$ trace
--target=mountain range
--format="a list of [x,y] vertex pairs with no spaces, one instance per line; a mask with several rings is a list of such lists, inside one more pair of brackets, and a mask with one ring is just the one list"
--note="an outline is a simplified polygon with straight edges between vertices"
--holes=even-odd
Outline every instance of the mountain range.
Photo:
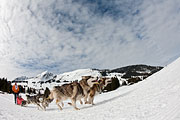
[[101,69],[103,70],[97,69],[80,69],[69,72],[67,72],[57,75],[47,71],[45,71],[38,75],[34,77],[29,77],[23,76],[16,78],[12,81],[12,83],[16,82],[21,85],[24,86],[26,86],[38,89],[47,87],[51,88],[55,85],[59,85],[70,82],[76,80],[81,80],[81,77],[84,76],[89,76],[100,77],[104,76],[109,77],[117,77],[117,80],[118,78],[120,85],[118,86],[126,85],[138,82],[143,80],[149,76],[162,69],[164,67],[158,66],[140,65],[131,65],[129,66],[123,67],[110,70],[111,69]]

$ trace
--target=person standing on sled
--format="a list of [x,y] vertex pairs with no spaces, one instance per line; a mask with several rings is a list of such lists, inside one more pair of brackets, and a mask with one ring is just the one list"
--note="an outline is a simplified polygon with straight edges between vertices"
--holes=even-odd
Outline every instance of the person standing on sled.
[[19,88],[17,84],[15,83],[12,88],[12,90],[14,94],[15,104],[17,104],[17,97],[19,93]]

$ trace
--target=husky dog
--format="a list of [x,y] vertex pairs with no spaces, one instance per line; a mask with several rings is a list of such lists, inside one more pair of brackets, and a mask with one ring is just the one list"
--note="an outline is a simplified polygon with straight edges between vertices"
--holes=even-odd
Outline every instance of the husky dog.
[[37,95],[34,96],[26,95],[27,99],[26,105],[29,104],[34,104],[38,106],[38,110],[39,108],[43,109],[40,104],[40,100],[38,99]]
[[82,79],[79,83],[83,89],[84,97],[84,103],[87,104],[88,102],[87,103],[88,93],[89,91],[92,86],[97,83],[98,79],[98,77],[94,78],[96,77],[86,76],[82,76]]
[[22,106],[24,106],[28,104],[34,104],[38,106],[38,110],[40,107],[42,110],[46,110],[46,107],[48,107],[49,103],[53,100],[47,99],[46,98],[44,95],[45,94],[38,94],[33,96],[27,95],[26,94],[27,99],[28,100],[23,103],[22,102]]
[[[112,83],[112,82],[111,78],[109,78],[101,77],[99,81],[97,82],[91,81],[94,82],[93,86],[92,87],[88,86],[90,87],[89,90],[85,91],[86,93],[87,91],[87,96],[86,101],[87,99],[88,97],[88,101],[85,102],[85,104],[90,104],[94,105],[94,103],[93,103],[95,95],[100,94],[102,93],[104,89],[108,84]],[[67,103],[70,105],[72,105],[72,103]],[[83,90],[85,90],[84,88]]]
[[49,94],[49,99],[55,99],[56,101],[56,103],[60,110],[62,110],[62,108],[59,104],[61,101],[63,107],[63,101],[69,99],[71,99],[72,103],[72,106],[77,110],[78,110],[80,109],[76,107],[76,101],[82,99],[80,98],[84,97],[83,90],[79,83],[76,81],[75,81],[69,84],[65,84],[61,86],[57,86],[53,87],[53,91],[52,89],[50,96]]
[[89,92],[88,95],[88,102],[86,103],[94,105],[93,100],[94,102],[94,98],[96,94],[101,94],[103,90],[106,86],[112,82],[113,81],[109,78],[103,78],[105,77],[101,78],[100,79],[97,84],[95,84],[91,87]]
[[[57,86],[53,87],[53,90],[52,90],[50,95],[49,95],[48,99],[55,99],[56,101],[56,103],[60,110],[62,110],[62,107],[58,104],[61,103],[63,107],[63,101],[69,99],[71,99],[72,104],[71,102],[70,104],[77,110],[78,110],[80,109],[76,107],[76,101],[79,100],[81,104],[82,104],[82,103],[81,99],[85,97],[87,95],[89,95],[85,92],[88,90],[90,90],[90,86],[93,86],[93,84],[97,83],[96,80],[96,78],[92,78],[88,77],[89,78],[88,80],[84,79],[80,81],[80,83],[77,82],[79,81],[75,81],[71,83],[62,85],[63,86]],[[88,89],[85,87],[88,86]]]

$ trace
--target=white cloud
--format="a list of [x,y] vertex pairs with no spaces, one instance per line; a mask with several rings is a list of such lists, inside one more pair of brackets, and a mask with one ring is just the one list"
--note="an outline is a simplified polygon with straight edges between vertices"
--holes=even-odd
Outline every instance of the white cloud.
[[[132,4],[133,0],[125,1],[127,0],[107,3],[109,1],[104,1],[103,5],[95,3],[89,3],[85,4],[80,2],[74,2],[63,0],[59,1],[51,0],[45,2],[43,1],[25,1],[21,0],[17,1],[11,1],[1,0],[0,7],[0,59],[0,73],[0,77],[3,76],[7,77],[11,79],[25,74],[30,76],[42,71],[47,70],[57,73],[82,68],[115,68],[126,65],[133,64],[140,64],[163,65],[179,56],[179,51],[180,39],[179,32],[179,23],[180,19],[179,12],[180,12],[178,0],[154,1],[154,2],[143,0],[145,1],[136,1]],[[108,12],[104,12],[106,8]]]
[[164,64],[170,61],[168,61],[168,60],[175,56],[177,57],[180,55],[179,50],[180,50],[178,46],[180,45],[180,39],[179,41],[180,36],[179,31],[180,33],[180,1],[178,0],[168,0],[162,1],[148,1],[144,2],[143,11],[141,15],[142,15],[143,20],[142,24],[146,27],[146,30],[143,32],[150,38],[145,41],[148,41],[150,45],[151,43],[155,45],[156,45],[157,48],[155,48],[159,51],[155,54],[160,53],[160,55],[158,59],[160,60],[159,63],[163,65]]

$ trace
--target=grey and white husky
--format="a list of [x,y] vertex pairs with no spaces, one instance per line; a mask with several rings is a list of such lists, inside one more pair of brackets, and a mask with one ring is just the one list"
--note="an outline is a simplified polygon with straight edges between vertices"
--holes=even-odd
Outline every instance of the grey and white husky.
[[112,83],[112,82],[111,78],[102,77],[102,79],[101,77],[97,84],[94,84],[90,89],[88,93],[88,99],[87,103],[90,104],[94,105],[94,101],[93,103],[95,95],[100,94],[101,94],[104,89],[108,84]]
[[[110,78],[105,77],[101,77],[97,79],[99,80],[95,82],[93,81],[92,80],[93,84],[89,85],[87,83],[84,87],[83,85],[85,84],[82,85],[81,82],[83,81],[85,83],[82,79],[82,81],[80,81],[80,85],[84,88],[83,90],[85,94],[86,92],[87,96],[84,96],[85,104],[90,104],[94,105],[94,103],[93,103],[95,95],[102,93],[104,89],[108,84],[112,83],[112,79]],[[71,105],[73,104],[71,103],[67,103]]]
[[25,106],[29,104],[34,104],[38,106],[38,110],[40,107],[42,110],[46,110],[46,106],[47,108],[50,102],[51,104],[52,100],[51,99],[47,99],[44,94],[36,94],[38,95],[29,96],[31,95],[26,95],[27,99],[23,104],[22,102],[22,106]]
[[87,99],[86,95],[87,97],[88,95],[88,90],[90,90],[91,86],[92,86],[97,83],[97,78],[89,77],[87,77],[87,78],[80,81],[81,82],[75,81],[74,82],[67,84],[65,84],[61,86],[57,86],[53,87],[53,89],[50,94],[48,98],[49,99],[55,99],[56,101],[56,103],[60,110],[62,110],[62,108],[59,104],[60,103],[62,103],[62,107],[63,106],[63,101],[69,99],[70,99],[72,103],[70,104],[77,110],[78,110],[80,109],[76,107],[76,101],[79,100],[81,104],[82,104],[82,103],[81,99],[86,97],[86,101]]

